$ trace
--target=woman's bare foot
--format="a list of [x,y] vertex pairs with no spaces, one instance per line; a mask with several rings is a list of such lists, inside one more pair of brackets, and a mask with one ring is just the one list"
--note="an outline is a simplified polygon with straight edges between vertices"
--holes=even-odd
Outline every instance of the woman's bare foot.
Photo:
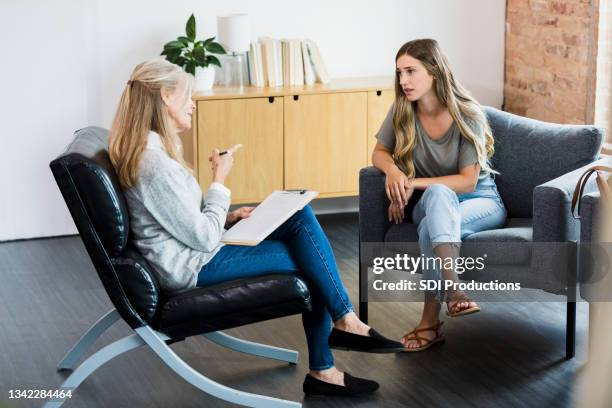
[[[425,302],[421,319],[418,325],[412,330],[419,330],[428,328],[437,327],[440,322],[439,315],[441,309],[441,305],[433,295],[426,295]],[[400,341],[406,349],[414,349],[422,347],[424,342],[423,340],[420,341],[412,336],[409,333],[400,339]],[[440,332],[438,327],[437,332],[436,329],[419,331],[417,334],[428,342],[435,339]]]
[[471,309],[478,308],[478,304],[467,296],[463,291],[458,290],[456,291],[449,291],[447,294],[447,305],[448,313],[452,315],[460,313],[466,310]]
[[404,351],[423,351],[437,343],[441,342],[445,340],[440,328],[443,322],[439,322],[433,325],[419,324],[413,331],[408,333],[402,337],[401,341],[404,346]]

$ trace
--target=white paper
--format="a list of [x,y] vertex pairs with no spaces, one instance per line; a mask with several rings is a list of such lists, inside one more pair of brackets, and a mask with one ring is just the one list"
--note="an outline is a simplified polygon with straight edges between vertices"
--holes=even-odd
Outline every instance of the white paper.
[[241,220],[223,234],[221,241],[228,244],[245,245],[256,245],[264,239],[294,214],[301,209],[319,194],[315,191],[305,191],[302,195],[300,192],[288,191],[280,191],[276,190],[271,194],[251,212],[250,217]]

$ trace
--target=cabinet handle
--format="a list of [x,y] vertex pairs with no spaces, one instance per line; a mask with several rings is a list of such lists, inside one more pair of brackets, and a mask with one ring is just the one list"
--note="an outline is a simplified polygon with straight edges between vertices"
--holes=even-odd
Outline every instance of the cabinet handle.
[[383,93],[382,92],[381,90],[377,90],[376,93],[377,96],[379,96]]
[[294,101],[298,101],[299,99],[299,95],[294,95],[293,98]]
[[273,97],[269,97],[268,99],[269,103],[274,103],[274,99],[276,98]]

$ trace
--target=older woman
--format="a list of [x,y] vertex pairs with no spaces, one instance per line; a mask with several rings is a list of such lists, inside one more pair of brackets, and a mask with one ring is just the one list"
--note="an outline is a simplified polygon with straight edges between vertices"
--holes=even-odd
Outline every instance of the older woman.
[[313,310],[302,315],[309,351],[310,370],[305,379],[303,389],[306,394],[335,395],[352,395],[374,392],[379,387],[376,382],[351,376],[335,368],[331,348],[371,352],[393,352],[402,350],[401,343],[386,339],[358,319],[342,283],[330,244],[309,206],[298,212],[256,247],[226,246],[219,242],[225,228],[250,214],[252,207],[244,207],[228,213],[231,191],[222,184],[233,166],[235,146],[222,156],[216,149],[210,157],[213,180],[204,198],[198,183],[181,157],[178,133],[191,127],[191,116],[195,106],[191,98],[192,77],[183,72],[179,67],[164,60],[151,60],[138,65],[134,70],[123,92],[111,131],[109,152],[127,199],[134,243],[153,267],[164,290],[170,292],[273,272],[301,274],[310,287]]

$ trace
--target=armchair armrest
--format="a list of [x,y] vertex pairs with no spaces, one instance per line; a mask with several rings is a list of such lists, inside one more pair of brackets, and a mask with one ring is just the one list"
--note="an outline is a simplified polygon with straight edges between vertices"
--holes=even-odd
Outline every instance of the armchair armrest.
[[391,224],[388,219],[388,208],[390,203],[386,195],[385,188],[385,174],[381,171],[373,166],[369,166],[360,170],[359,181],[359,222],[360,242],[383,242],[386,232]]
[[[575,241],[579,240],[580,222],[572,217],[571,210],[571,203],[573,192],[580,176],[588,169],[595,165],[612,165],[612,159],[606,158],[591,163],[535,187],[533,194],[533,242],[562,242]],[[593,177],[585,188],[585,194],[596,190],[596,183]]]
[[594,192],[583,195],[582,199],[581,208],[580,231],[580,242],[593,242],[598,241],[597,235],[601,231],[597,228],[599,225],[598,220],[599,214],[598,207],[600,199],[600,192]]

